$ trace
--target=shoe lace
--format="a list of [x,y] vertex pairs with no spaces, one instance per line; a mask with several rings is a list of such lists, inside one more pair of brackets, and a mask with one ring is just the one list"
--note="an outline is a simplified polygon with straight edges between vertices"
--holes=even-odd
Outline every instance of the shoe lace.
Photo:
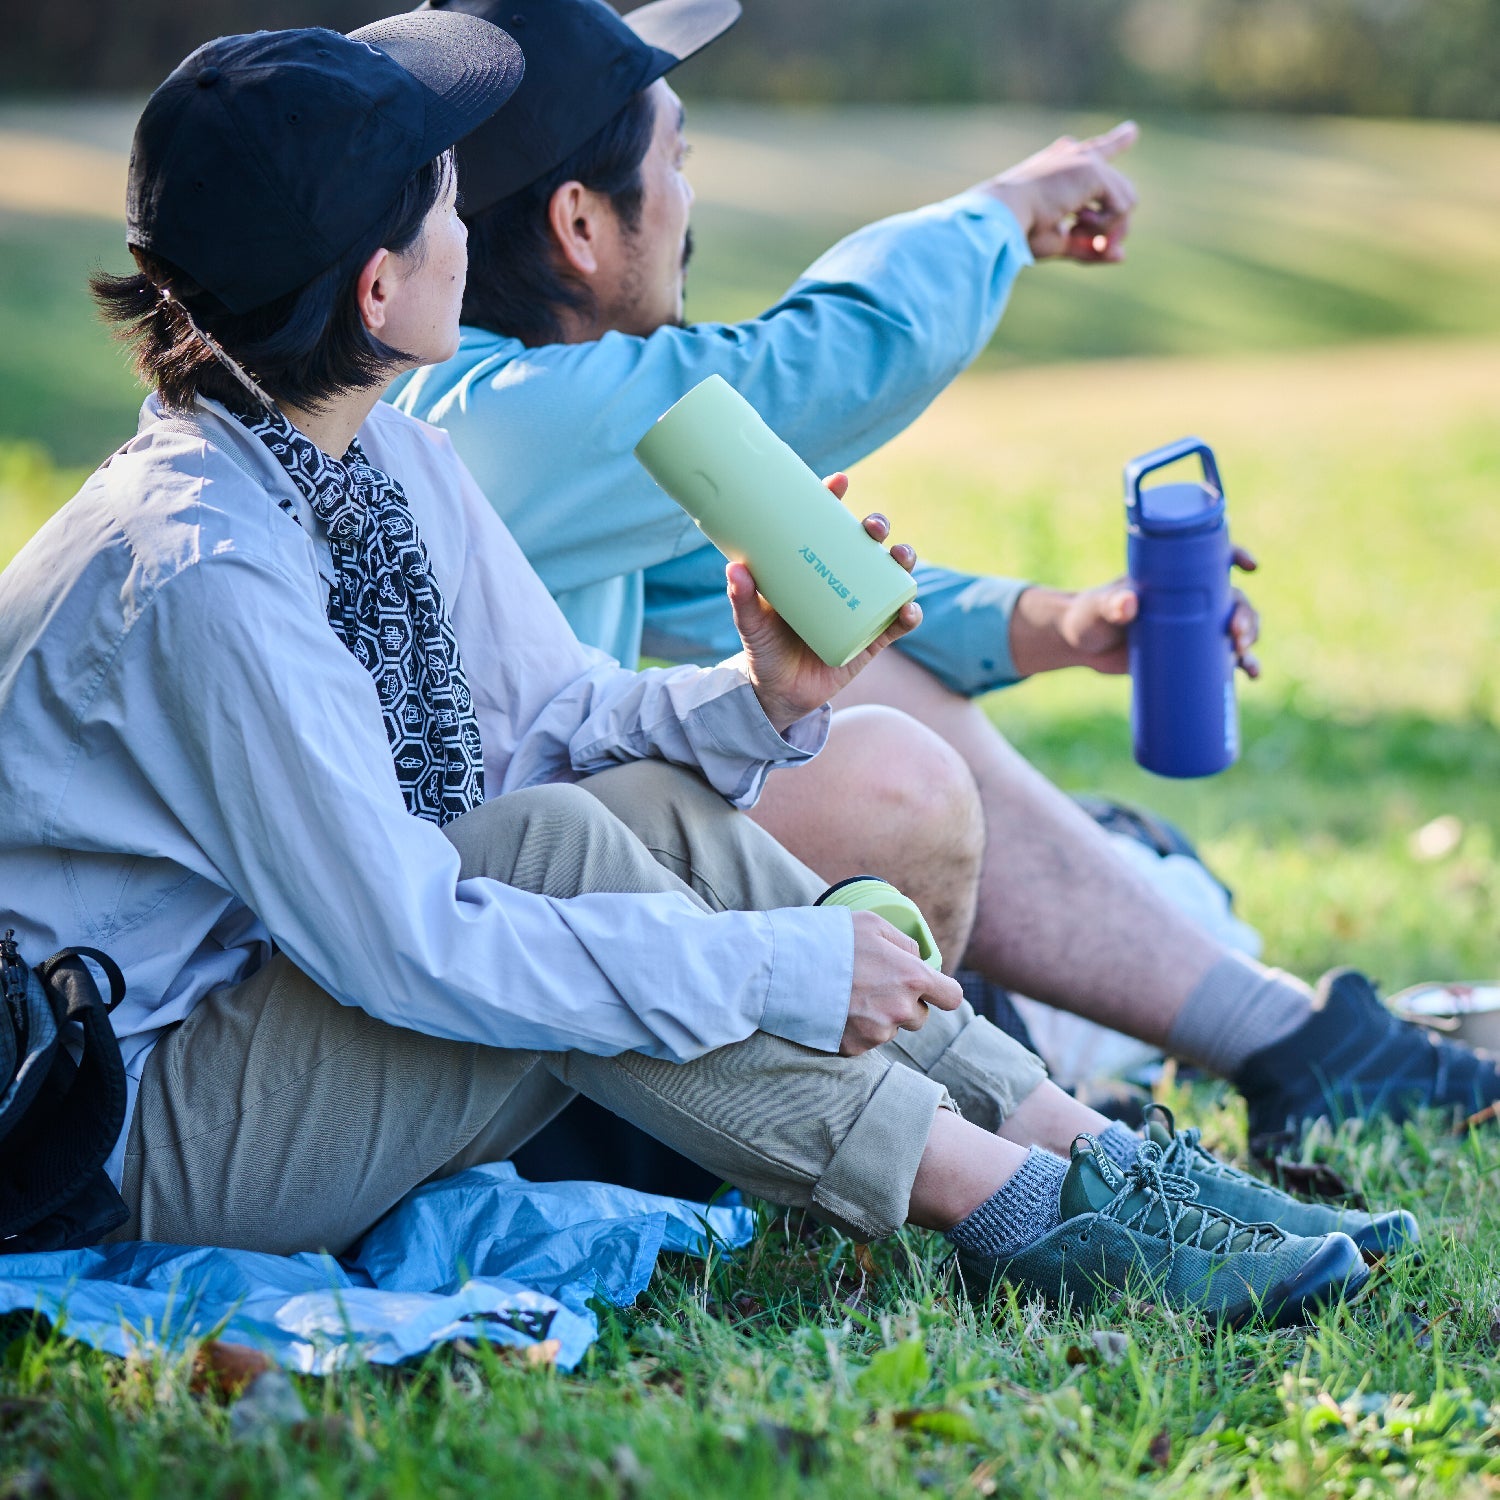
[[1201,1144],[1200,1132],[1197,1127],[1185,1127],[1175,1131],[1171,1143],[1164,1151],[1163,1164],[1165,1172],[1184,1173],[1190,1168],[1215,1177],[1236,1180],[1249,1177],[1242,1170],[1221,1160]]
[[1126,1229],[1163,1239],[1169,1247],[1168,1269],[1180,1247],[1197,1248],[1222,1257],[1232,1253],[1266,1253],[1282,1244],[1287,1236],[1279,1229],[1267,1223],[1246,1224],[1197,1201],[1199,1188],[1188,1178],[1168,1169],[1165,1149],[1154,1141],[1143,1142],[1134,1161],[1122,1170],[1124,1180],[1110,1202],[1100,1211],[1101,1217],[1113,1219]]
[[1174,1175],[1185,1175],[1191,1170],[1221,1179],[1263,1186],[1259,1180],[1230,1163],[1223,1161],[1201,1144],[1201,1131],[1196,1127],[1177,1127],[1170,1113],[1160,1106],[1152,1106],[1158,1120],[1165,1125],[1171,1138],[1163,1153],[1163,1172]]

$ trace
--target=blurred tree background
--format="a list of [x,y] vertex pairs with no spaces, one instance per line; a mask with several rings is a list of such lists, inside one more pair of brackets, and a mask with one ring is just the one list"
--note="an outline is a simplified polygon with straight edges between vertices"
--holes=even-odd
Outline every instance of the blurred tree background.
[[[692,88],[716,97],[768,102],[1013,103],[1069,107],[1236,109],[1480,119],[1500,119],[1500,0],[947,0],[925,5],[906,0],[749,0],[733,46],[712,49],[693,69]],[[387,11],[377,0],[160,0],[83,7],[37,6],[31,0],[0,0],[0,90],[147,90],[199,41],[226,32],[315,22],[346,30]]]

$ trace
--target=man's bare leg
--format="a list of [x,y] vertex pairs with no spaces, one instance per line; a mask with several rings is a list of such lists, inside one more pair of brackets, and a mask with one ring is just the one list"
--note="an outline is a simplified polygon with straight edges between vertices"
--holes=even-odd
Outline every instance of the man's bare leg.
[[909,717],[878,706],[845,710],[835,716],[827,746],[812,763],[772,775],[751,817],[829,884],[859,874],[877,874],[898,886],[923,911],[951,974],[969,945],[976,906],[985,832],[978,788],[962,757],[940,738]]
[[1163,899],[1115,853],[1106,834],[1008,744],[977,705],[948,690],[933,675],[898,652],[886,652],[837,698],[835,721],[873,701],[900,708],[937,733],[964,757],[977,782],[989,838],[980,875],[978,916],[965,961],[1003,985],[1160,1046],[1189,995],[1227,950]]

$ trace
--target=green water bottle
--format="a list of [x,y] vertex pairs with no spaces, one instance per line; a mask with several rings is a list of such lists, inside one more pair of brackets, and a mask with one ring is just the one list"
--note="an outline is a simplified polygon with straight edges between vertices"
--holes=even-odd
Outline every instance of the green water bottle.
[[931,969],[941,971],[942,955],[927,923],[916,903],[884,879],[870,875],[860,875],[838,882],[822,894],[814,904],[818,906],[839,906],[855,911],[867,910],[875,912],[917,943],[920,957]]
[[818,478],[721,376],[712,375],[688,392],[659,419],[635,447],[636,457],[726,557],[747,564],[759,590],[798,636],[829,666],[843,666],[880,636],[917,592],[914,580],[823,485]]

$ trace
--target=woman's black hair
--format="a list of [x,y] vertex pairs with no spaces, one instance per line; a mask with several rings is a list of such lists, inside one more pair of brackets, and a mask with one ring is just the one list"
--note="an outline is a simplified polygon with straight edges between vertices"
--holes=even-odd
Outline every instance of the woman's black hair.
[[[121,276],[98,272],[90,277],[90,288],[102,315],[131,350],[138,373],[168,407],[185,409],[199,396],[242,407],[246,390],[193,331],[188,317],[213,338],[277,401],[314,411],[342,391],[384,384],[394,363],[414,358],[372,336],[362,323],[355,290],[361,269],[377,248],[403,253],[418,245],[425,220],[450,183],[455,168],[449,151],[418,169],[378,225],[333,266],[305,286],[245,314],[235,314],[172,263],[132,246],[139,273]],[[162,288],[170,290],[172,301],[162,298]]]
[[516,339],[531,347],[562,339],[561,310],[591,311],[594,299],[588,286],[566,273],[559,263],[547,213],[556,188],[571,180],[607,197],[627,234],[639,228],[643,199],[641,168],[652,142],[655,124],[654,95],[641,90],[607,124],[552,171],[517,192],[465,220],[469,228],[469,270],[462,313],[464,322]]

